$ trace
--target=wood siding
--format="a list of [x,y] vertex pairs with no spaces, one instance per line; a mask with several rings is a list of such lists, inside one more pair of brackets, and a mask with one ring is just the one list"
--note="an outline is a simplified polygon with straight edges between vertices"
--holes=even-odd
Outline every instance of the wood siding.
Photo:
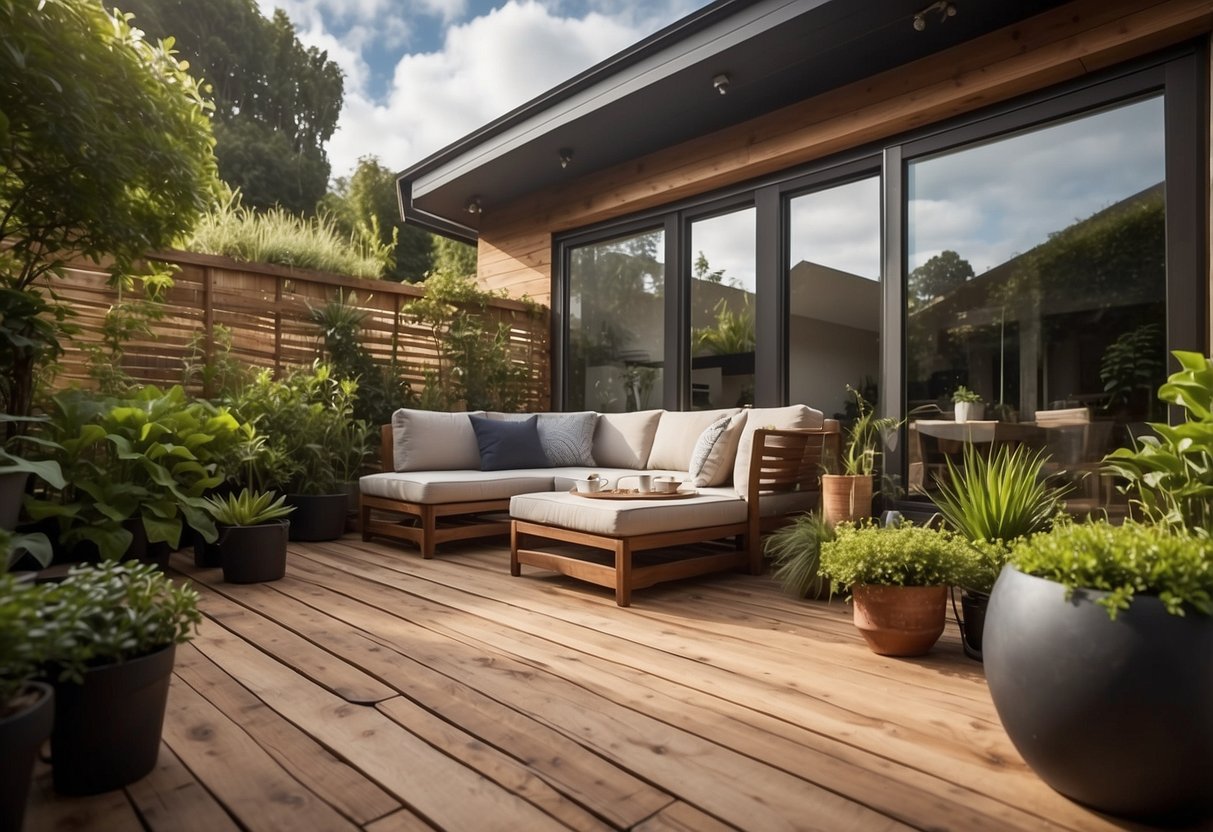
[[1213,4],[1207,0],[1080,0],[943,52],[792,105],[760,117],[526,197],[482,215],[479,274],[481,285],[550,303],[553,234],[631,214],[784,170],[1036,91],[1190,39],[1213,29]]

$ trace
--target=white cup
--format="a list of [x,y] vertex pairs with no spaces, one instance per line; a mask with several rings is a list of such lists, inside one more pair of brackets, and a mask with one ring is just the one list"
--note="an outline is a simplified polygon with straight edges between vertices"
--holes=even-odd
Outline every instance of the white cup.
[[657,493],[673,493],[677,492],[682,482],[675,477],[658,477],[652,480],[652,488]]
[[645,474],[637,475],[637,490],[641,493],[649,493],[651,489],[652,479],[651,475]]

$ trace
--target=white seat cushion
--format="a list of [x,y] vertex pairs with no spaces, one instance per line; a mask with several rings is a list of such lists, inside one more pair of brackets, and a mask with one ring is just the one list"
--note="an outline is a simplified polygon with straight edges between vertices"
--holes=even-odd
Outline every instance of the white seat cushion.
[[365,495],[412,503],[433,504],[505,499],[523,493],[550,490],[553,485],[552,469],[519,469],[487,472],[476,470],[434,471],[382,473],[365,476],[360,479],[360,492]]
[[650,468],[685,469],[694,449],[696,441],[707,427],[724,416],[731,416],[740,412],[739,408],[703,411],[664,411],[659,421],[647,465]]
[[739,523],[746,521],[746,503],[738,498],[712,494],[682,499],[624,500],[591,499],[564,492],[525,494],[513,497],[510,503],[510,514],[515,519],[611,537],[629,537]]

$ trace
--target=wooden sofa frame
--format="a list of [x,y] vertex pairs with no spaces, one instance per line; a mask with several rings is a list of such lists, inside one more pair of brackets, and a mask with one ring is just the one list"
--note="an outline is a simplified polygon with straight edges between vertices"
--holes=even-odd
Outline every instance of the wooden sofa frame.
[[[736,532],[744,533],[747,544],[743,556],[750,572],[758,575],[762,570],[761,534],[791,522],[789,515],[762,516],[760,501],[763,496],[800,491],[820,492],[820,476],[829,460],[837,460],[840,447],[840,427],[837,420],[826,419],[821,429],[755,430],[749,474],[747,520]],[[411,542],[419,548],[424,559],[433,558],[438,544],[452,541],[511,535],[510,518],[492,519],[477,516],[482,514],[509,512],[509,499],[426,504],[362,495],[360,514],[362,540],[378,536]],[[381,427],[381,467],[386,473],[394,470],[393,443],[391,425]],[[374,512],[402,515],[403,519],[385,519]]]

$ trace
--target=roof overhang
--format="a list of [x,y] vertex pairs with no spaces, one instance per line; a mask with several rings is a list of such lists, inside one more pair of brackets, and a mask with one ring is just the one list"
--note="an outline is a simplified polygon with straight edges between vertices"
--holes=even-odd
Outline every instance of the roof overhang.
[[[475,243],[480,215],[467,211],[473,200],[486,209],[758,116],[837,87],[951,47],[1062,4],[1065,0],[952,0],[957,14],[946,17],[941,8],[928,11],[922,31],[915,29],[914,17],[932,4],[922,0],[718,0],[404,170],[397,179],[404,221],[450,237]],[[713,79],[728,76],[726,94],[721,94]],[[566,167],[560,158],[563,150],[572,150]]]

